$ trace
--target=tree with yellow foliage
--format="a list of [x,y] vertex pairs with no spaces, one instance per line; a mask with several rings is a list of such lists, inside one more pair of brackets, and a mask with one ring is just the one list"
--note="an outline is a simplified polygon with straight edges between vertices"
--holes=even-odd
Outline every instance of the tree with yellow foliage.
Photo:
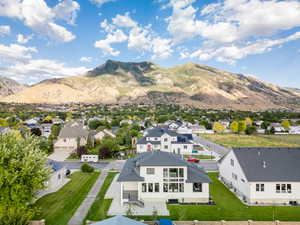
[[238,133],[239,129],[238,130],[239,126],[239,123],[237,121],[233,121],[230,125],[230,129],[233,131],[231,132]]
[[246,126],[251,126],[253,123],[252,119],[250,117],[246,117],[245,120]]
[[290,128],[290,124],[289,120],[283,120],[281,123],[281,125],[287,132]]
[[214,122],[213,124],[213,128],[214,132],[219,133],[223,133],[225,130],[224,124],[223,126],[220,122]]

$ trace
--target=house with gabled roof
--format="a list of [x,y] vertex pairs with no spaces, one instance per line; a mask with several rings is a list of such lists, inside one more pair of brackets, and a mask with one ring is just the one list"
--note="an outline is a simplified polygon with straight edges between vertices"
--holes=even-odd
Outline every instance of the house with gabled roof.
[[211,180],[203,169],[196,164],[190,163],[183,159],[181,155],[160,151],[143,152],[136,157],[127,160],[117,180],[120,184],[121,198],[121,205],[128,202],[135,203],[141,206],[147,201],[194,203],[209,203],[209,184]]
[[229,153],[219,160],[220,179],[242,199],[249,204],[300,204],[300,148],[234,148]]
[[157,150],[174,153],[179,154],[192,154],[194,145],[193,142],[193,138],[192,134],[182,134],[164,127],[155,127],[151,129],[148,129],[146,133],[145,131],[145,136],[137,141],[137,152],[140,153],[150,151],[157,151]]

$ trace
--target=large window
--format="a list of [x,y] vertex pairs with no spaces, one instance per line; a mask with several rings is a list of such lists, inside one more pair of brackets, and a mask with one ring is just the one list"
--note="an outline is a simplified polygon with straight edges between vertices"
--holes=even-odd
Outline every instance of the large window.
[[159,183],[155,183],[155,192],[159,192]]
[[259,192],[264,192],[264,184],[256,184],[256,191]]
[[183,168],[179,168],[179,177],[184,177],[184,169]]
[[155,172],[155,168],[146,168],[146,173],[150,175],[153,175]]
[[163,170],[163,177],[166,178],[168,177],[168,170],[169,169],[165,168]]
[[231,166],[234,166],[234,160],[232,158],[230,161]]
[[178,192],[178,183],[169,183],[169,192]]
[[187,149],[187,145],[184,145],[184,149]]
[[184,192],[184,183],[179,183],[179,192]]
[[168,192],[168,183],[164,183],[163,186],[163,192]]
[[148,192],[153,192],[153,183],[148,183]]
[[164,142],[167,142],[168,140],[168,138],[164,138]]
[[193,192],[202,192],[202,183],[193,183]]
[[291,184],[276,184],[276,193],[292,193],[292,188]]
[[172,177],[178,177],[178,168],[170,168],[169,171],[169,176]]

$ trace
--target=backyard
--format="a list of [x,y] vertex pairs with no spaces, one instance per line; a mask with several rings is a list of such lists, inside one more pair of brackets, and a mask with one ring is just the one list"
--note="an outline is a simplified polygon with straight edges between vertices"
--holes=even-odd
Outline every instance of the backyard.
[[252,206],[250,207],[245,205],[231,192],[217,179],[218,173],[210,173],[209,175],[213,181],[210,186],[210,193],[216,205],[167,205],[170,212],[170,218],[174,220],[190,220],[209,221],[224,220],[243,221],[247,220],[268,221],[276,220],[289,221],[300,221],[300,207],[286,206],[279,207],[267,206]]
[[249,135],[227,134],[201,134],[201,136],[210,140],[225,147],[300,147],[300,135]]
[[35,216],[35,219],[45,219],[47,225],[63,225],[67,224],[69,220],[78,208],[97,179],[100,173],[101,172],[87,173],[79,172],[75,172],[70,176],[71,180],[58,191],[54,193],[49,194],[39,199],[34,205],[39,208],[40,212]]

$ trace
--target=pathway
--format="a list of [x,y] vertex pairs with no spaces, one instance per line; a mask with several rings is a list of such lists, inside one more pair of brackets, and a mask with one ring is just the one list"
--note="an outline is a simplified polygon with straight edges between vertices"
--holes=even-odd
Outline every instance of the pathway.
[[102,186],[108,173],[111,169],[115,167],[115,161],[111,162],[102,170],[100,175],[95,183],[84,200],[71,218],[68,223],[68,225],[81,225],[97,196],[97,195],[101,189]]

